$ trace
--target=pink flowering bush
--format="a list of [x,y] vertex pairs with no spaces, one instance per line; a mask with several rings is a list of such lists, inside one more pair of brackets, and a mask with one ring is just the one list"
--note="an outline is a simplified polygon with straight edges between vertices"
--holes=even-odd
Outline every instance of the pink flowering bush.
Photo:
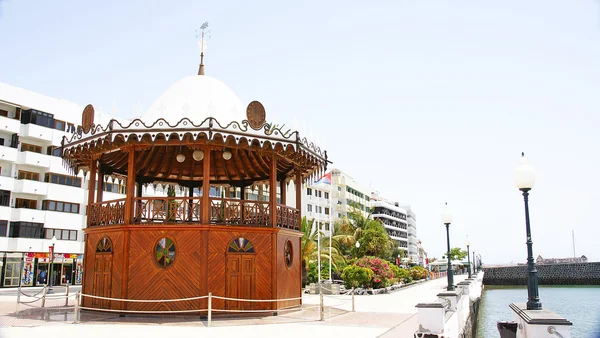
[[371,281],[366,287],[379,288],[389,286],[394,275],[390,267],[386,261],[380,258],[376,257],[364,257],[357,260],[355,264],[358,266],[371,269],[373,273]]

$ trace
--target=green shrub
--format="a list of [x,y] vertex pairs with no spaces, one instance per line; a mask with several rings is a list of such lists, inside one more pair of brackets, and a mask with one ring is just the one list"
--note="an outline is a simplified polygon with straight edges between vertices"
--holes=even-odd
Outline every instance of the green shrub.
[[355,265],[345,267],[342,273],[342,277],[345,286],[349,288],[363,287],[367,285],[371,282],[373,276],[373,272],[370,268],[366,268]]
[[410,276],[415,280],[426,279],[429,274],[428,270],[421,266],[415,266],[411,268],[410,269]]
[[395,265],[390,265],[391,268],[395,278],[396,280],[397,278],[398,282],[408,283],[412,282],[413,279],[407,269],[401,268]]

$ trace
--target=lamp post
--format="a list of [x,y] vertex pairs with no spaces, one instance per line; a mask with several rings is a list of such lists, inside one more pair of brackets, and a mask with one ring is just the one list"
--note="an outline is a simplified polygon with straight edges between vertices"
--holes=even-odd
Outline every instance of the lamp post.
[[50,264],[48,277],[49,281],[49,289],[51,289],[53,280],[52,279],[53,265],[54,257],[54,253],[56,242],[57,239],[54,235],[51,240],[52,245],[51,245],[49,249],[50,259]]
[[539,298],[538,283],[537,271],[533,257],[530,223],[528,201],[529,192],[535,183],[535,173],[533,169],[529,164],[523,152],[520,162],[515,171],[515,182],[518,189],[522,192],[524,199],[525,210],[527,246],[528,283],[527,284],[528,293],[527,310],[540,310],[543,308]]
[[473,251],[472,255],[473,269],[473,273],[475,273],[478,271],[476,270],[477,266],[475,256],[475,251]]
[[468,267],[468,278],[471,278],[471,269],[470,252],[469,250],[470,246],[470,241],[467,235],[466,245],[467,249]]
[[448,260],[447,279],[448,282],[447,291],[454,291],[453,278],[453,272],[451,260],[451,252],[449,234],[449,227],[452,222],[452,215],[446,203],[444,210],[441,215],[442,221],[446,226],[447,240],[447,246],[448,252],[446,256]]

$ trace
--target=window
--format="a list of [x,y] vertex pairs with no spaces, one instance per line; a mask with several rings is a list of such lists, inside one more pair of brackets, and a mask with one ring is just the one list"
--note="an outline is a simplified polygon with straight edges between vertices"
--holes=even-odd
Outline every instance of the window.
[[37,209],[37,200],[34,200],[17,198],[16,201],[15,208],[20,208]]
[[307,188],[307,195],[310,196],[312,195],[312,189],[311,188]]
[[54,211],[74,213],[78,214],[80,205],[75,203],[64,202],[48,200],[44,200],[42,203],[42,210]]
[[69,240],[76,241],[77,239],[77,230],[59,229],[54,229],[46,228],[45,231],[45,238],[48,239],[52,239],[53,235],[58,240]]
[[123,184],[114,183],[110,183],[106,182],[104,185],[104,191],[109,192],[121,194],[126,194],[126,184],[122,183]]
[[9,230],[9,237],[14,238],[27,238],[42,239],[44,234],[43,229],[43,223],[23,222],[11,222]]
[[26,143],[21,143],[21,150],[22,152],[27,151],[39,153],[42,153],[42,147],[40,146],[35,145]]
[[312,205],[311,204],[307,204],[307,212],[312,212]]
[[3,286],[19,286],[19,280],[21,268],[22,259],[14,257],[8,257],[6,263],[4,278]]
[[[155,257],[157,264],[161,267],[165,268],[171,265],[175,258],[175,246],[173,240],[170,238],[166,237],[161,239],[156,243],[155,250]],[[251,248],[246,251],[242,252],[254,252],[254,248],[252,246],[249,241],[245,240]],[[247,246],[239,246],[240,249],[246,249]],[[232,243],[228,250],[232,250]],[[245,239],[239,238],[243,241]]]
[[8,117],[8,111],[0,109],[0,116]]
[[322,191],[316,190],[315,191],[315,196],[320,197],[322,197]]
[[39,173],[31,172],[27,171],[19,170],[18,175],[18,179],[23,179],[30,180],[39,181]]
[[58,130],[65,131],[65,122],[63,121],[58,120],[54,120],[54,129]]
[[49,128],[54,128],[54,119],[53,114],[48,113],[32,109],[22,111],[21,116],[21,122],[24,124],[28,124],[30,123]]
[[329,193],[327,192],[324,193],[324,198],[327,199],[329,199]]
[[46,173],[44,181],[47,182],[57,184],[70,186],[77,187],[81,187],[81,178],[79,178],[71,176],[63,175],[52,173]]
[[10,191],[4,190],[0,190],[0,206],[9,206],[10,202]]
[[331,208],[327,207],[325,209],[325,214],[328,215],[330,214],[330,209]]
[[6,237],[7,235],[8,221],[6,220],[0,220],[0,237]]
[[320,206],[316,206],[316,213],[321,213],[322,211],[322,207]]
[[55,147],[51,146],[47,148],[47,150],[46,154],[52,156],[60,157],[61,155],[61,148],[59,147]]

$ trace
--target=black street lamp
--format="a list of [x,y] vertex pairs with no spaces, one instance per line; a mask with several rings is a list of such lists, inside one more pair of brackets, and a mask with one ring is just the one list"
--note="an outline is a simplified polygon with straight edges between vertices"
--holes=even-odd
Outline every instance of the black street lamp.
[[477,272],[476,268],[477,270],[477,265],[475,257],[475,251],[473,251],[472,255],[473,269],[473,273],[476,273]]
[[528,201],[529,192],[535,183],[535,173],[533,169],[529,164],[523,152],[522,155],[519,166],[515,169],[515,182],[518,188],[522,193],[524,198],[525,210],[527,245],[527,251],[528,255],[527,259],[528,271],[528,284],[527,282],[528,295],[527,310],[542,310],[542,305],[539,298],[538,283],[537,271],[533,257],[529,212]]
[[470,246],[470,242],[467,235],[466,245],[467,249],[468,267],[468,278],[471,278],[471,269],[470,252],[469,250]]
[[441,215],[442,221],[446,226],[447,240],[447,247],[448,251],[446,256],[448,260],[447,279],[448,282],[447,291],[454,291],[453,272],[451,260],[451,252],[449,234],[449,227],[452,222],[452,215],[446,203],[444,210]]

